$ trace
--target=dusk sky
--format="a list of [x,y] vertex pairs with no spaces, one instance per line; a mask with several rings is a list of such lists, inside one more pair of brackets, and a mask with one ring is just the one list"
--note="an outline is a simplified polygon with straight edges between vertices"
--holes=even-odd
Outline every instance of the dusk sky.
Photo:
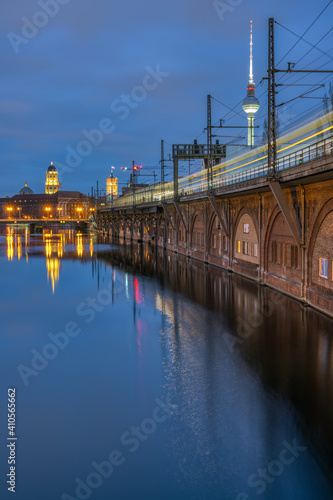
[[[267,70],[267,50],[268,18],[273,17],[283,26],[301,36],[327,5],[328,0],[311,1],[224,0],[169,0],[165,2],[128,0],[124,2],[104,0],[14,0],[1,3],[0,19],[1,33],[0,127],[1,133],[0,165],[1,173],[0,197],[16,194],[26,181],[36,194],[44,192],[45,172],[51,161],[58,167],[63,190],[78,190],[86,194],[97,181],[103,188],[112,164],[121,187],[129,178],[129,173],[120,170],[120,166],[131,167],[133,160],[140,165],[159,168],[161,138],[167,141],[165,153],[171,153],[171,143],[205,142],[205,135],[201,135],[206,124],[206,97],[209,92],[217,100],[213,100],[213,121],[223,118],[229,111],[220,101],[233,109],[245,96],[249,70],[249,31],[251,18],[253,22],[254,77],[257,97],[265,93],[260,99],[261,107],[257,115],[257,124],[262,125],[267,112],[266,83],[259,85]],[[297,62],[304,56],[296,68],[333,69],[333,33],[332,28],[333,8],[332,2],[303,38],[314,45],[323,37],[322,41],[306,55],[312,46],[301,40],[279,67],[286,67],[287,61]],[[280,60],[298,39],[276,24],[276,63]],[[282,108],[280,116],[282,123],[303,110],[321,104],[320,100],[305,99]],[[278,102],[283,102],[306,91],[311,87],[290,87],[277,95]],[[301,83],[326,83],[326,92],[332,76],[326,74],[306,76]],[[230,114],[225,118],[233,118],[228,123],[246,126],[246,116],[240,103],[236,110],[240,115]],[[311,96],[323,96],[325,91],[323,87]],[[289,77],[288,83],[299,79],[300,75]],[[142,177],[141,182],[152,182],[152,178]],[[225,135],[243,133],[228,130]],[[146,168],[141,173],[150,174],[152,169]]]

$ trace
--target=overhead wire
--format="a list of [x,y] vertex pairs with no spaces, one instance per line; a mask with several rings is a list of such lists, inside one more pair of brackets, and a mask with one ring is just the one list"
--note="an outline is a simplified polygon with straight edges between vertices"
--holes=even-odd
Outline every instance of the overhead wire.
[[[295,43],[287,52],[282,58],[279,62],[278,65],[282,62],[291,51],[295,48],[298,43],[302,40],[304,41],[304,37],[306,34],[313,26],[322,15],[327,9],[333,1],[333,0],[329,0],[329,1],[316,18],[305,31],[301,37],[300,38],[297,34],[298,39]],[[274,21],[282,27],[286,29],[285,27],[276,21]],[[292,30],[287,30],[290,31]]]
[[[297,65],[302,60],[315,48],[317,48],[317,46],[333,29],[333,28],[331,28],[326,32],[325,36],[324,34],[321,39],[314,45],[309,49],[307,53],[302,56],[295,64]],[[328,57],[332,60],[333,60],[333,57],[329,56],[329,53],[321,51],[322,52],[323,52],[322,55],[326,55]]]
[[[311,51],[315,49],[319,51],[322,54],[316,58],[305,66],[303,69],[305,69],[321,58],[325,56],[332,60],[333,58],[329,53],[332,49],[326,52],[319,48],[318,46],[328,35],[333,29],[331,28],[314,44],[303,38],[310,30],[327,9],[333,1],[333,0],[330,0],[301,36],[297,34],[277,21],[275,23],[298,38],[298,39],[280,60],[278,66],[296,46],[301,40],[312,47],[298,60],[296,64],[299,64]],[[226,121],[226,118],[232,113],[234,114],[227,121],[231,120],[235,115],[244,116],[235,109],[243,103],[243,99],[236,104],[233,108],[231,108],[213,96],[211,97],[229,110],[223,117],[222,120]],[[256,117],[256,121],[261,121],[265,119],[263,113],[267,106],[266,102],[263,107],[261,107],[258,117]],[[278,79],[277,83],[284,81],[285,82],[295,77],[293,75],[284,74]],[[309,75],[304,75],[293,81],[295,84],[308,76]],[[321,82],[327,80],[332,77],[329,75],[323,78]],[[329,62],[326,62],[317,69],[320,69],[325,66]],[[303,94],[292,100],[302,99]],[[266,93],[266,89],[258,98],[259,99]],[[278,91],[280,92],[284,91],[288,88],[286,87]],[[314,84],[311,88],[318,87],[318,84]],[[203,135],[202,131],[197,138],[197,139]],[[242,133],[246,130],[245,128],[240,132]],[[281,106],[281,107],[289,102],[288,101]]]

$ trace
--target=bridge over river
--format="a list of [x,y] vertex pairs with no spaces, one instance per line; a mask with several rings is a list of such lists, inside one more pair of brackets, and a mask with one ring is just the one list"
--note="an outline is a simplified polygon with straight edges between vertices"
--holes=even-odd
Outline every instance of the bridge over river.
[[269,174],[267,162],[267,146],[254,149],[236,158],[226,161],[212,169],[213,184],[209,185],[206,170],[183,179],[176,176],[173,182],[153,185],[133,192],[114,200],[113,205],[98,210],[97,217],[98,229],[117,239],[126,239],[158,245],[166,249],[237,273],[283,292],[328,314],[333,315],[333,158],[332,116],[332,112],[325,123],[316,121],[280,139],[274,178]]
[[18,219],[8,218],[6,219],[0,219],[0,227],[7,227],[15,229],[15,230],[20,229],[28,229],[31,234],[43,232],[43,230],[54,230],[56,231],[60,229],[76,229],[82,230],[87,229],[89,221],[85,220],[71,219]]

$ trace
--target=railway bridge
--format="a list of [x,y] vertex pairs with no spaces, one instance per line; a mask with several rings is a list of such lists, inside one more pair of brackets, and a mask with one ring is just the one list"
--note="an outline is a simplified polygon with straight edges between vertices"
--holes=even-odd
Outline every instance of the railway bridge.
[[190,182],[175,195],[169,185],[154,185],[118,199],[112,206],[97,210],[98,229],[118,240],[125,239],[153,244],[172,251],[239,274],[283,292],[329,315],[333,315],[333,137],[321,141],[279,158],[277,165],[277,177],[269,178],[267,164],[224,175],[210,190],[204,179],[194,190]]

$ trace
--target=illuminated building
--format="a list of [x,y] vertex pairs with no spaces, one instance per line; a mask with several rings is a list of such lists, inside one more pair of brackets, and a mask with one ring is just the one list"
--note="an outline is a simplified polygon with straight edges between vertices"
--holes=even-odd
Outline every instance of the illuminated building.
[[88,219],[91,212],[91,199],[78,191],[59,191],[53,194],[19,194],[15,195],[11,198],[4,198],[0,199],[0,218],[3,219],[59,219]]
[[11,197],[0,198],[0,219],[36,219],[40,220],[45,219],[73,219],[88,220],[90,213],[91,215],[92,202],[91,198],[78,191],[65,191],[59,190],[61,186],[58,180],[58,173],[52,162],[46,173],[45,194],[35,194],[28,186],[26,181],[23,188],[15,195]]
[[53,194],[60,190],[60,184],[58,180],[58,173],[55,167],[51,161],[51,165],[48,168],[46,175],[45,190],[45,194]]
[[111,201],[112,200],[118,196],[118,178],[114,177],[112,170],[111,173],[110,177],[106,177],[106,193],[107,201]]
[[253,148],[254,144],[254,115],[258,110],[260,106],[259,101],[255,95],[255,84],[253,78],[253,61],[252,48],[253,44],[252,37],[252,22],[251,20],[250,39],[250,69],[249,82],[247,86],[247,95],[243,102],[243,110],[247,113],[248,125],[248,136],[247,145]]

